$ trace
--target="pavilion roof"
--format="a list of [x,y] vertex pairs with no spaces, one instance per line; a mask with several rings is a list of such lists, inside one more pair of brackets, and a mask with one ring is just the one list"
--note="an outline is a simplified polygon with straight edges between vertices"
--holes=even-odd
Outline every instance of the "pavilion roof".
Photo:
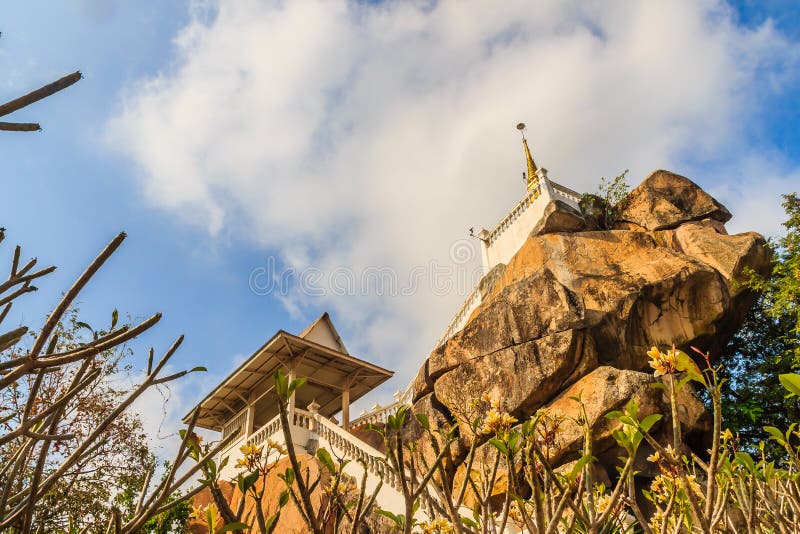
[[[277,368],[288,374],[289,366],[294,366],[296,377],[306,378],[306,383],[295,392],[295,405],[302,409],[315,400],[320,406],[319,413],[328,418],[340,411],[343,390],[349,384],[351,403],[393,376],[393,372],[330,347],[280,330],[199,403],[200,411],[197,427],[220,431],[225,423],[246,407],[251,392],[256,391],[263,395],[274,389],[274,374]],[[189,422],[194,408],[183,418],[184,424]],[[346,351],[344,344],[336,345]],[[309,327],[301,335],[309,333]],[[273,409],[277,415],[277,404]]]

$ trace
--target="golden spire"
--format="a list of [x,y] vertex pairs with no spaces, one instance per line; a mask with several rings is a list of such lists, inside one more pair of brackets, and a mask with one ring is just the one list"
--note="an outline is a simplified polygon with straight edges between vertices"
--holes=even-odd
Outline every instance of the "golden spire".
[[526,127],[524,123],[518,123],[517,128],[521,132],[527,163],[527,188],[529,192],[538,184],[537,167],[533,159],[526,140],[524,133]]

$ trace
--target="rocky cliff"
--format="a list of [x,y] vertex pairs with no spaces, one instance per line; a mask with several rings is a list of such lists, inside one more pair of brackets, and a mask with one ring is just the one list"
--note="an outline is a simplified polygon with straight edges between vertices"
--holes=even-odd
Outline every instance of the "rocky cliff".
[[[523,421],[544,406],[569,416],[577,416],[577,404],[568,398],[581,394],[596,435],[595,453],[612,464],[616,458],[610,424],[602,415],[621,406],[634,396],[641,402],[640,414],[667,413],[663,393],[649,386],[654,379],[648,369],[646,352],[651,346],[667,347],[674,344],[688,352],[691,345],[715,354],[739,327],[754,297],[736,284],[746,267],[764,273],[769,267],[769,254],[763,237],[753,232],[729,236],[724,226],[731,216],[727,209],[687,178],[660,169],[652,173],[628,195],[613,230],[600,230],[589,220],[555,206],[546,211],[549,220],[539,224],[509,263],[495,267],[481,282],[483,300],[462,331],[434,350],[421,368],[413,384],[414,411],[426,413],[433,422],[459,421],[461,440],[452,450],[449,467],[456,470],[472,438],[467,424],[471,402],[486,393],[499,401],[503,409]],[[701,402],[689,392],[682,398],[679,412],[689,445],[701,449],[708,421]],[[552,459],[557,465],[574,459],[579,455],[581,432],[567,423]]]

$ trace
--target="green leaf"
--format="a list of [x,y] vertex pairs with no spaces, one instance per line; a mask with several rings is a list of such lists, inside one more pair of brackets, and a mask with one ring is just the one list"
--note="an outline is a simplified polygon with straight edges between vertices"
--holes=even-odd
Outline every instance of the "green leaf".
[[648,432],[653,426],[657,422],[662,419],[662,414],[650,414],[643,419],[640,423],[640,427],[641,427],[643,431]]
[[188,371],[189,373],[198,372],[207,372],[207,368],[203,366],[197,366]]
[[287,504],[289,500],[290,496],[288,490],[284,490],[280,495],[279,500],[279,507],[282,507],[281,508]]
[[285,472],[281,477],[289,487],[293,484],[295,478],[295,474],[292,468],[287,468]]
[[376,509],[375,512],[379,515],[386,517],[393,521],[398,527],[402,527],[404,523],[402,515],[397,515],[387,510],[380,509]]
[[508,454],[508,449],[501,439],[493,438],[488,441],[491,444],[503,454],[507,456]]
[[78,328],[83,328],[88,330],[93,333],[94,333],[94,331],[92,327],[87,323],[85,322],[79,321],[75,323]]
[[588,464],[592,462],[597,461],[597,458],[591,455],[584,455],[579,459],[573,467],[569,475],[570,482],[574,481],[580,473],[583,468]]
[[606,418],[610,420],[619,419],[619,418],[624,416],[624,413],[620,411],[611,411],[606,414],[605,415]]
[[429,420],[426,414],[422,413],[417,413],[416,416],[418,422],[421,428],[425,430],[430,430],[430,425]]
[[620,429],[616,429],[612,431],[612,435],[619,444],[628,451],[632,451],[633,447],[632,443],[626,434]]
[[785,436],[780,430],[773,426],[764,426],[763,429],[770,434],[770,438],[772,439],[781,445],[785,445]]
[[229,532],[237,530],[248,530],[252,527],[244,523],[240,522],[236,522],[227,524],[221,529],[217,532],[220,533]]
[[690,379],[698,382],[704,385],[706,384],[705,378],[697,365],[691,357],[686,353],[680,350],[675,350],[676,358],[676,368],[678,371],[685,372]]
[[735,461],[739,464],[746,468],[750,473],[755,473],[755,463],[750,455],[742,451],[736,453]]
[[335,474],[337,470],[335,465],[329,452],[324,448],[319,448],[316,453],[317,458],[326,468],[330,473]]
[[274,374],[276,393],[281,398],[285,398],[287,397],[286,393],[288,385],[288,381],[286,375],[279,369],[277,369]]
[[784,388],[790,392],[790,396],[800,396],[800,375],[793,373],[787,373],[785,374],[780,374],[779,379]]
[[254,486],[258,479],[260,474],[256,471],[245,477],[243,477],[242,490],[244,492]]
[[116,325],[118,322],[118,311],[119,310],[115,309],[112,312],[112,316],[111,329],[113,330]]
[[288,387],[288,391],[287,396],[291,396],[294,391],[306,383],[306,378],[301,377],[296,379],[292,380]]
[[478,523],[470,518],[466,517],[461,517],[461,520],[462,524],[474,529],[479,529],[479,527]]

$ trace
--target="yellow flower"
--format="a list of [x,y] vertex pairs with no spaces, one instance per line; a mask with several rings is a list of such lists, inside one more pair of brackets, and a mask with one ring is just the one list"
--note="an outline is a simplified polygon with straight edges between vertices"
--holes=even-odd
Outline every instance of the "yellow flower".
[[654,376],[658,376],[676,373],[677,359],[678,352],[673,349],[668,350],[667,353],[662,353],[657,347],[653,347],[646,353],[650,357],[649,366],[655,370]]
[[420,524],[420,527],[423,534],[452,534],[454,531],[452,524],[447,520],[443,518],[438,518],[431,521]]
[[604,493],[595,497],[595,507],[598,514],[602,514],[609,507],[611,503],[611,499],[610,495]]
[[658,451],[655,451],[654,453],[647,457],[648,462],[656,463],[660,461],[660,455]]
[[279,453],[279,454],[283,455],[287,454],[287,450],[279,443],[275,441],[270,439],[267,443],[268,449],[272,450]]
[[722,439],[728,441],[733,439],[733,435],[730,429],[726,428],[726,429],[721,435]]
[[493,408],[487,413],[481,433],[486,434],[497,434],[509,430],[518,420],[508,413],[500,412],[497,408]]

